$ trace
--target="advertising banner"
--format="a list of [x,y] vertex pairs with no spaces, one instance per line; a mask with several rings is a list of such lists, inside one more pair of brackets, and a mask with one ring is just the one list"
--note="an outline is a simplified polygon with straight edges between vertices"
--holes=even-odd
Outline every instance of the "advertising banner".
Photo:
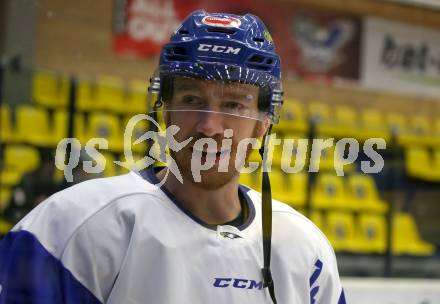
[[114,14],[113,19],[113,49],[116,54],[132,55],[138,57],[144,57],[158,54],[162,45],[169,40],[171,34],[178,26],[183,18],[195,9],[197,1],[189,0],[182,1],[164,0],[115,0]]
[[420,95],[427,95],[440,97],[440,31],[376,18],[369,17],[365,19],[362,43],[363,47],[362,56],[362,83],[367,87],[377,89],[384,89],[390,91],[396,91],[404,93],[414,93]]
[[252,13],[260,17],[268,27],[282,60],[283,74],[301,78],[321,79],[330,80],[334,77],[354,79],[359,79],[360,45],[361,20],[357,17],[348,15],[299,8],[288,4],[276,4],[261,0],[244,0],[240,1],[226,0],[219,1],[205,0],[180,1],[176,0],[116,0],[114,23],[114,51],[119,54],[133,54],[139,57],[144,57],[158,54],[161,46],[166,41],[182,19],[192,11],[202,8],[208,12],[228,12],[242,15],[248,13]]

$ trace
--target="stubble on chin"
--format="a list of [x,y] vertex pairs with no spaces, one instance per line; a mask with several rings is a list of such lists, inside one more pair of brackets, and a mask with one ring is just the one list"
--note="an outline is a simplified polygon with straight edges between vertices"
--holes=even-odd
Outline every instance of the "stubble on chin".
[[189,149],[186,151],[180,151],[178,152],[170,151],[171,156],[175,161],[183,178],[183,183],[190,183],[200,188],[207,190],[215,190],[220,188],[224,186],[239,175],[239,173],[235,168],[235,157],[233,157],[233,153],[231,151],[231,156],[229,161],[228,168],[227,172],[219,172],[219,168],[218,165],[215,165],[211,168],[207,170],[201,170],[200,173],[201,181],[196,181],[193,174],[191,164],[191,159],[193,156]]

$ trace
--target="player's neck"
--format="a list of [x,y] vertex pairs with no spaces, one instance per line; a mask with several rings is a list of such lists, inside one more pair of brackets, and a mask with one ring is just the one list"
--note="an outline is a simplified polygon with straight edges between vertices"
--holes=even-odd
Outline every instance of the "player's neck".
[[[175,177],[174,175],[170,174],[163,185],[178,199],[185,209],[189,211],[195,216],[208,224],[222,224],[233,220],[241,213],[241,206],[238,191],[238,177],[233,179],[228,183],[222,187],[214,190],[208,190],[198,187],[194,184],[184,179],[184,184],[180,183]],[[163,179],[165,169],[157,173],[157,177],[161,180]]]

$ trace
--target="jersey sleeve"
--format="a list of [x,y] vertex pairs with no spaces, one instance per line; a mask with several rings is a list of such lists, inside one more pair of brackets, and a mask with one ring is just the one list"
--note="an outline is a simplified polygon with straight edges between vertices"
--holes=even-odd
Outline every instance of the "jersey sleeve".
[[117,277],[131,234],[133,219],[118,207],[118,201],[111,197],[95,194],[105,192],[99,190],[99,182],[91,182],[83,185],[74,186],[55,194],[39,205],[12,229],[0,242],[0,303],[63,304],[77,303],[96,304],[105,302]]
[[91,292],[78,281],[66,267],[45,248],[33,234],[25,230],[9,232],[0,243],[0,303],[14,303],[18,304],[25,303],[40,304],[79,303],[96,304],[101,303]]

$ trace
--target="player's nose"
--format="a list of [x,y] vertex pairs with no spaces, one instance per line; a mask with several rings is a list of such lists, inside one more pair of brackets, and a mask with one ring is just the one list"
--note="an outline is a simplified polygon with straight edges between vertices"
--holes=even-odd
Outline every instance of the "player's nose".
[[196,131],[199,133],[204,135],[208,137],[214,137],[214,136],[219,134],[223,134],[224,129],[223,124],[223,116],[221,113],[211,112],[199,112],[198,119],[196,127]]

